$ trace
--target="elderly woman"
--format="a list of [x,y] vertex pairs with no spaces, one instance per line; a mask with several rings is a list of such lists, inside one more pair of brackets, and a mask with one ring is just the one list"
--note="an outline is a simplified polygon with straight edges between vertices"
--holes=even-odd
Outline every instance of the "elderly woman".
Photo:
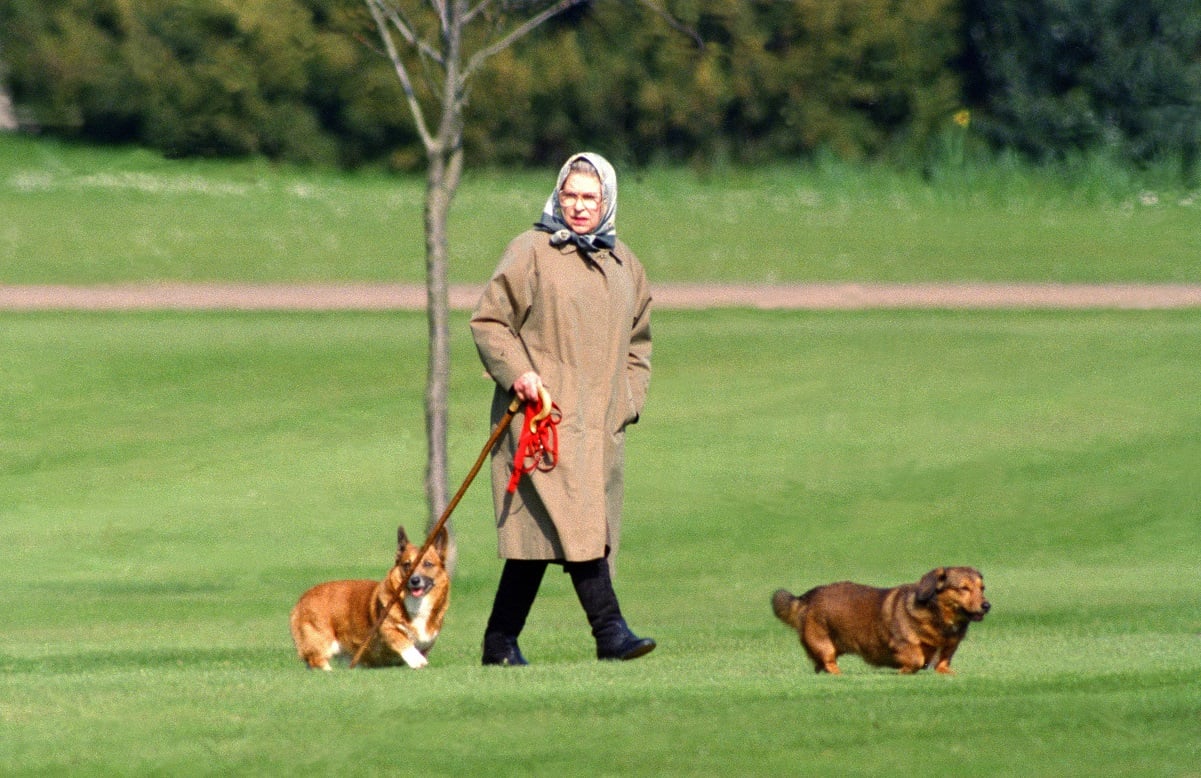
[[571,580],[592,630],[599,659],[629,660],[655,649],[655,640],[635,636],[624,621],[612,583],[611,566],[618,547],[623,497],[624,430],[638,419],[647,393],[651,370],[650,295],[644,269],[629,248],[616,237],[617,174],[599,154],[580,153],[567,160],[539,221],[509,244],[472,317],[470,326],[480,356],[496,387],[491,409],[493,425],[502,417],[514,394],[519,400],[536,403],[544,386],[562,412],[556,467],[523,475],[514,494],[507,490],[521,427],[518,417],[492,456],[492,478],[500,557],[505,561],[483,642],[484,665],[526,665],[517,642],[549,562],[563,565]]

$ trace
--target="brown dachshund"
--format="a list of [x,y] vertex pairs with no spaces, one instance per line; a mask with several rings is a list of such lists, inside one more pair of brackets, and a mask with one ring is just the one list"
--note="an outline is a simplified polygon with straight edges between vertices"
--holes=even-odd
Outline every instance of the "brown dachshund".
[[972,567],[939,567],[924,575],[919,582],[890,588],[876,588],[845,581],[817,587],[797,597],[782,589],[775,592],[771,601],[776,616],[797,631],[802,645],[818,672],[841,673],[836,659],[843,654],[856,654],[872,665],[899,668],[900,673],[914,673],[931,665],[939,673],[953,674],[949,665],[971,622],[982,620],[991,607],[984,595],[983,575]]

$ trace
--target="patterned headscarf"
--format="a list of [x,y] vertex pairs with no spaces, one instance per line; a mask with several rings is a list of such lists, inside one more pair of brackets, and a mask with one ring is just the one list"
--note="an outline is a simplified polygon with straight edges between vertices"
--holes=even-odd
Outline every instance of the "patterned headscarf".
[[[552,246],[560,246],[569,242],[586,251],[594,251],[602,248],[613,249],[616,244],[616,224],[617,184],[615,170],[606,159],[595,153],[585,152],[573,155],[561,168],[555,188],[544,206],[540,220],[534,224],[536,229],[550,233]],[[595,231],[585,234],[576,233],[566,224],[558,198],[561,187],[570,173],[572,164],[580,159],[586,161],[596,169],[601,182],[604,212]]]

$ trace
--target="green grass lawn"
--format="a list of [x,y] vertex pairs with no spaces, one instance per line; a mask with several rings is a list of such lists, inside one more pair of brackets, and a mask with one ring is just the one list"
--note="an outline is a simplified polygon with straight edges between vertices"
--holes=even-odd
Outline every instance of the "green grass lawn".
[[[321,579],[382,575],[391,561],[396,523],[421,534],[425,325],[422,313],[256,314],[0,313],[0,536],[4,626],[0,633],[0,773],[8,775],[854,775],[1195,776],[1201,763],[1201,404],[1201,312],[660,312],[656,316],[655,379],[643,422],[630,432],[626,523],[617,584],[631,626],[661,643],[651,656],[628,664],[598,663],[566,576],[549,574],[522,643],[531,668],[479,668],[479,642],[498,571],[485,474],[454,515],[460,552],[450,615],[427,670],[307,672],[292,652],[286,615],[299,593]],[[959,675],[902,677],[847,657],[842,678],[813,675],[794,636],[770,614],[770,592],[847,578],[880,585],[907,582],[939,564],[972,564],[984,571],[994,612],[972,629],[955,660]],[[456,315],[450,439],[456,483],[484,443],[490,387],[480,372],[462,315]]]
[[[1201,193],[1164,188],[1112,173],[1010,169],[964,170],[960,178],[946,176],[935,185],[887,170],[819,165],[724,171],[703,176],[684,170],[621,171],[618,233],[634,248],[656,281],[796,282],[801,281],[913,282],[918,281],[1201,282]],[[424,281],[423,179],[411,176],[349,175],[275,167],[263,162],[168,161],[147,152],[86,149],[0,134],[0,283],[102,283],[163,280],[280,281]],[[488,277],[507,241],[536,221],[557,170],[526,172],[469,171],[455,202],[450,222],[451,280],[478,284]]]

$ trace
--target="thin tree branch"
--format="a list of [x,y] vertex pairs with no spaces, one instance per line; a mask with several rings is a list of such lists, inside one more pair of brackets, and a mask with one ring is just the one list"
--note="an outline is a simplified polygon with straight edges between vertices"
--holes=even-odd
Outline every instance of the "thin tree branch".
[[441,31],[442,29],[444,35],[448,29],[450,24],[448,10],[449,3],[458,1],[456,0],[429,0],[430,5],[439,20]]
[[464,24],[470,24],[477,16],[483,12],[492,4],[493,0],[481,0],[475,7],[468,10],[462,18]]
[[367,4],[380,32],[389,56],[397,73],[417,131],[428,154],[432,155],[438,151],[438,144],[429,131],[423,111],[417,99],[407,70],[398,52],[388,25],[389,21],[378,0],[367,0]]
[[411,23],[402,15],[402,11],[394,5],[383,0],[365,0],[371,8],[377,8],[392,24],[410,46],[417,50],[420,54],[433,60],[440,65],[445,64],[441,53],[417,36]]
[[705,45],[704,41],[696,31],[688,27],[679,21],[666,10],[651,0],[638,0],[639,3],[659,16],[670,26],[678,32],[689,37],[695,42],[698,49],[704,49]]
[[480,68],[487,59],[510,46],[519,39],[530,33],[549,19],[571,7],[582,4],[589,0],[560,0],[512,30],[500,40],[493,44],[476,52],[471,58],[464,69],[461,78],[465,82]]
[[[424,80],[431,93],[438,93],[441,89],[441,80],[436,73],[439,69],[444,73],[449,69],[446,50],[437,51],[423,39],[419,43],[410,43],[417,51],[420,56]],[[396,9],[410,30],[417,30],[416,26],[411,23],[397,4]],[[431,61],[437,64],[436,68],[429,66]]]
[[461,17],[465,4],[460,0],[448,0],[448,26],[444,32],[444,43],[446,54],[445,77],[442,100],[443,108],[442,120],[439,127],[438,137],[444,153],[456,147],[461,142],[463,106],[465,102],[464,89],[467,79],[460,75],[462,56],[462,37],[464,26]]

